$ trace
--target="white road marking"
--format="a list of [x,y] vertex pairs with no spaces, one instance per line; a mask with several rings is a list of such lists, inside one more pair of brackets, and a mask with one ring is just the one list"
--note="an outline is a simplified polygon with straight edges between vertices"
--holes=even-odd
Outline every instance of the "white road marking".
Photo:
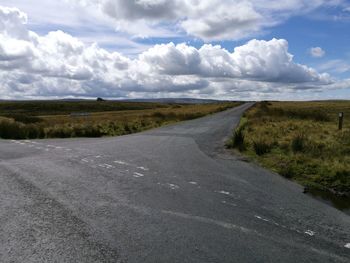
[[166,184],[173,190],[174,190],[181,188],[177,185],[169,183]]
[[138,173],[139,172],[134,172],[133,176],[136,178],[144,177],[144,174]]
[[107,164],[99,164],[98,166],[103,168],[110,169],[114,168],[114,166]]
[[348,243],[344,245],[345,248],[349,248],[350,250],[350,243]]
[[304,232],[306,234],[310,236],[314,236],[315,234],[315,232],[310,230],[308,230]]
[[189,182],[189,184],[196,185],[198,185],[198,183],[193,181],[191,182]]
[[128,163],[120,160],[116,160],[115,162],[114,160],[114,163],[122,165],[130,165]]
[[98,155],[96,156],[94,157],[96,158],[101,158],[103,156]]
[[215,191],[215,192],[226,195],[230,195],[230,192],[224,191],[220,190],[222,191]]
[[85,159],[81,159],[82,162],[88,163],[90,161],[88,160],[84,158]]
[[[179,217],[185,219],[196,221],[202,223],[210,224],[225,228],[230,230],[234,230],[243,232],[244,233],[251,234],[264,238],[264,239],[276,241],[275,238],[270,237],[262,234],[255,230],[246,228],[245,227],[226,222],[213,219],[204,217],[187,214],[178,212],[163,210],[162,213],[173,216]],[[318,254],[323,255],[330,256],[334,258],[343,262],[348,262],[343,258],[345,257],[339,257],[339,256],[335,254],[331,254],[327,251],[313,248],[315,247],[310,246],[300,245],[296,245],[297,247],[302,249],[305,250],[309,249]],[[284,243],[282,244],[290,246],[289,242],[287,242],[280,238],[279,242]]]
[[254,217],[260,220],[267,222],[269,222],[269,220],[265,218],[260,217],[262,216],[255,215]]
[[149,171],[149,169],[142,166],[136,168],[144,171]]

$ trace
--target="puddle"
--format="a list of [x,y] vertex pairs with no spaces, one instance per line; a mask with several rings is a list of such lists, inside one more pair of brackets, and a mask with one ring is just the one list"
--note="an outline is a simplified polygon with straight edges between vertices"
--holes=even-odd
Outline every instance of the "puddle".
[[321,190],[309,189],[307,194],[322,202],[332,206],[344,212],[345,214],[350,215],[350,197],[345,197],[337,196],[329,192],[323,191]]

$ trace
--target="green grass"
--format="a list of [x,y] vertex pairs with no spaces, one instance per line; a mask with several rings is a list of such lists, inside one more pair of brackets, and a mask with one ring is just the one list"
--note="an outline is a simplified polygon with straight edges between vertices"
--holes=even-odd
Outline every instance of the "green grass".
[[[237,131],[235,131],[228,145],[233,148],[237,148],[245,155],[250,157],[266,167],[286,177],[301,183],[309,188],[328,191],[340,195],[350,195],[350,101],[327,101],[325,102],[264,102],[258,103],[245,114],[245,125],[238,128],[244,140],[238,146],[234,143]],[[345,112],[343,131],[338,130],[338,112]]]
[[[189,120],[228,109],[240,104],[232,102],[205,104],[172,104],[150,103],[126,102],[81,102],[41,101],[39,102],[0,102],[0,138],[7,139],[25,139],[48,138],[92,137],[111,136],[116,136],[129,134],[161,126],[167,124],[185,120]],[[87,115],[78,115],[75,113],[90,113]]]

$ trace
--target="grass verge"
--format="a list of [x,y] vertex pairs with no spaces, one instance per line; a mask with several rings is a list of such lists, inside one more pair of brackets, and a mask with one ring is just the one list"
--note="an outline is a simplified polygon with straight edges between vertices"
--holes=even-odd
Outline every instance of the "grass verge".
[[0,138],[7,139],[27,139],[50,138],[91,137],[114,136],[130,134],[161,126],[167,124],[185,120],[189,120],[228,109],[239,105],[239,103],[230,102],[206,104],[174,104],[123,102],[82,102],[0,102]]
[[[245,155],[255,160],[263,166],[272,170],[287,178],[294,180],[309,189],[315,189],[330,192],[339,196],[350,196],[350,101],[328,101],[326,102],[260,102],[246,112],[243,119],[245,125],[240,125],[234,132],[228,146],[232,148],[236,148]],[[344,112],[345,116],[343,130],[338,130],[338,112]]]

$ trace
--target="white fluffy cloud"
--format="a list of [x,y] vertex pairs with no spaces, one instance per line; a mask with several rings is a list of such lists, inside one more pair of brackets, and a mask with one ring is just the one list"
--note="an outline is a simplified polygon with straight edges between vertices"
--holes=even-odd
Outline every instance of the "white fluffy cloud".
[[198,49],[182,44],[176,46],[171,43],[169,44],[157,45],[140,55],[139,62],[142,62],[154,72],[170,75],[198,75],[202,77],[241,79],[253,80],[270,82],[293,83],[318,82],[323,83],[331,80],[327,74],[319,74],[313,69],[293,62],[293,56],[288,53],[288,42],[283,39],[273,39],[269,41],[259,40],[251,40],[247,44],[235,48],[233,54],[219,46],[205,45]]
[[114,19],[119,30],[126,31],[137,36],[147,36],[147,32],[152,32],[152,28],[158,27],[165,24],[175,25],[189,35],[200,38],[206,41],[219,40],[235,40],[245,38],[259,34],[264,30],[276,25],[295,15],[301,15],[306,14],[318,8],[326,6],[333,6],[342,4],[345,0],[287,0],[283,1],[275,0],[175,0],[171,1],[165,0],[75,0],[85,6],[94,6],[103,13]]
[[[61,31],[51,32],[42,36],[26,29],[27,18],[25,14],[15,8],[0,7],[0,97],[5,98],[60,97],[76,96],[83,97],[94,97],[98,96],[113,97],[151,97],[174,96],[230,98],[244,98],[249,96],[262,97],[279,92],[301,92],[307,90],[320,90],[324,87],[331,87],[335,86],[334,82],[328,74],[320,74],[312,68],[295,63],[292,56],[288,51],[288,41],[281,39],[273,39],[269,41],[257,40],[252,40],[244,45],[235,48],[232,53],[218,46],[204,45],[198,49],[185,44],[174,45],[173,43],[157,45],[142,53],[136,59],[131,59],[116,52],[109,52],[95,44],[87,45],[78,39]],[[164,2],[160,0],[148,1],[143,3],[152,3],[156,4]]]
[[318,58],[320,58],[324,56],[326,52],[320,47],[313,47],[308,51],[310,51],[310,55],[313,57]]

